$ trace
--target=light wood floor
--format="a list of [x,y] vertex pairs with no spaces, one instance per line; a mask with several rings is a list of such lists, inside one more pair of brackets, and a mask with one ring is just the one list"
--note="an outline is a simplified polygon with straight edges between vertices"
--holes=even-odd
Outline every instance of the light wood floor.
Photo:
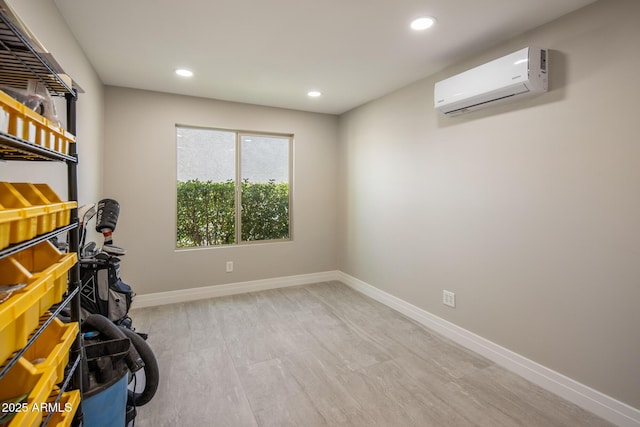
[[136,427],[187,426],[393,426],[492,426],[606,426],[610,424],[476,355],[385,306],[366,297],[337,282],[331,282],[134,310],[132,315],[136,329],[149,333],[149,343],[155,351],[161,370],[160,387],[154,399],[137,411]]

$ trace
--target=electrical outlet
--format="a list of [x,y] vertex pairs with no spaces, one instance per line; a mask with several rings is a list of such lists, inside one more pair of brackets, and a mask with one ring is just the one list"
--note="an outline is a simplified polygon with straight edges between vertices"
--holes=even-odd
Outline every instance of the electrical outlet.
[[451,307],[455,308],[455,293],[451,292],[452,291],[443,290],[443,304]]
[[233,261],[227,261],[226,264],[226,272],[228,273],[233,272],[234,266]]

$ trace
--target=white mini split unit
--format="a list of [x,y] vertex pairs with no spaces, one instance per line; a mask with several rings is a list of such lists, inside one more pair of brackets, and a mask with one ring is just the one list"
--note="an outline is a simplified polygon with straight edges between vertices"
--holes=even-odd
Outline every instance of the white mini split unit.
[[446,115],[453,116],[511,100],[546,92],[548,88],[548,50],[539,48],[528,47],[456,75],[436,83],[434,91],[434,100],[435,108]]

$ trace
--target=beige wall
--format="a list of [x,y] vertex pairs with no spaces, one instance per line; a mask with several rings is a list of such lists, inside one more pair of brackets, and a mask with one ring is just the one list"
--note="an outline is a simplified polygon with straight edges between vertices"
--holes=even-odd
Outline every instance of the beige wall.
[[[91,203],[100,197],[102,176],[103,125],[104,105],[102,84],[53,2],[49,0],[31,0],[25,1],[9,0],[9,4],[67,73],[86,91],[79,95],[77,106],[77,124],[78,152],[80,161],[78,166],[80,203]],[[2,165],[0,180],[12,181],[48,182],[62,198],[67,194],[66,166],[62,163],[38,163],[36,168],[34,162],[7,162]],[[62,117],[67,117],[64,113],[65,104],[62,98],[56,101],[58,112]]]
[[[144,294],[335,270],[337,266],[337,224],[336,217],[337,191],[337,118],[332,116],[122,88],[107,87],[105,132],[107,148],[105,155],[105,196],[117,199],[121,205],[121,214],[115,234],[115,242],[129,249],[123,264],[123,275],[139,294]],[[176,195],[176,155],[175,124],[294,134],[294,159],[293,242],[216,247],[196,250],[175,250]],[[234,261],[234,273],[225,273],[225,261]]]
[[[607,0],[599,2],[416,83],[341,116],[339,126],[341,146],[340,270],[630,405],[640,409],[640,163],[639,76],[640,2]],[[539,97],[457,118],[445,118],[433,109],[433,86],[435,81],[531,44],[551,48],[550,92]],[[441,304],[443,288],[456,292],[457,306],[454,310]]]

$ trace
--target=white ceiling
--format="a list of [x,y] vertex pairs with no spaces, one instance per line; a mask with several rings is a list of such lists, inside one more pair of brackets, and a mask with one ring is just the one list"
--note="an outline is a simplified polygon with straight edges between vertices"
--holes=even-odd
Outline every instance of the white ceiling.
[[[595,0],[180,0],[54,0],[104,84],[325,113],[339,114],[405,85],[434,73],[470,55],[588,4]],[[433,15],[438,21],[431,29],[418,33],[409,29],[410,20],[423,15]],[[179,78],[173,72],[178,67],[190,68],[195,74],[191,79]],[[323,97],[312,99],[305,95],[311,88],[322,91]]]

